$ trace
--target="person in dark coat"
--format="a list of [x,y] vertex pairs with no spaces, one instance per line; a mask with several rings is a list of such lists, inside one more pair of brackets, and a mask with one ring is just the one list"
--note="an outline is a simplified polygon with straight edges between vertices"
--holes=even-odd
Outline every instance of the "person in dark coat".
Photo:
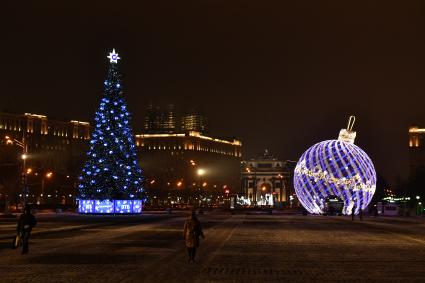
[[31,214],[31,208],[27,205],[24,210],[24,212],[19,218],[17,228],[17,232],[21,237],[23,247],[22,254],[24,254],[28,253],[29,249],[29,243],[28,243],[31,231],[34,226],[35,228],[36,222],[35,218],[33,214]]
[[192,210],[191,217],[185,221],[183,235],[188,252],[188,256],[189,256],[188,262],[195,262],[196,248],[199,247],[199,237],[205,238],[204,234],[203,233],[200,221],[197,219],[196,215],[195,210]]

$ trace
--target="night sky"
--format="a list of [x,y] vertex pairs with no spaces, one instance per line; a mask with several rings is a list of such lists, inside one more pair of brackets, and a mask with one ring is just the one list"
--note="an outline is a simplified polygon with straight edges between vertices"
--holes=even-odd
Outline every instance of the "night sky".
[[243,141],[245,158],[252,158],[266,147],[281,158],[296,160],[311,145],[322,140],[337,138],[340,129],[345,127],[349,114],[356,115],[357,144],[367,152],[374,162],[377,170],[392,184],[399,175],[406,178],[408,171],[407,131],[409,125],[425,126],[425,1],[350,1],[281,1],[233,1],[225,0],[173,1],[75,1],[25,1],[4,1],[0,20],[1,42],[0,46],[1,62],[0,74],[1,92],[0,109],[18,113],[29,112],[64,119],[92,120],[98,105],[108,65],[106,57],[110,49],[116,48],[122,59],[120,63],[128,105],[132,113],[135,132],[140,132],[146,107],[150,100],[161,104],[173,103],[182,110],[198,105],[209,119],[210,133],[216,136],[235,136]]

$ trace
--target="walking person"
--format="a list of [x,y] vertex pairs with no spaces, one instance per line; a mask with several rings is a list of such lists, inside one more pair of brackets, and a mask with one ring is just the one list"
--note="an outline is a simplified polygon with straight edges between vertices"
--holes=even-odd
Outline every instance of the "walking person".
[[205,237],[203,233],[200,221],[197,219],[196,215],[195,210],[192,210],[191,216],[185,222],[183,235],[187,249],[189,258],[187,262],[195,262],[196,248],[199,247],[199,237],[205,238]]
[[24,212],[19,218],[17,227],[17,231],[18,235],[20,235],[22,242],[23,247],[22,251],[22,255],[28,253],[29,249],[29,243],[28,243],[31,231],[34,226],[35,228],[36,222],[35,218],[33,214],[31,214],[31,210],[30,206],[26,206],[24,210]]

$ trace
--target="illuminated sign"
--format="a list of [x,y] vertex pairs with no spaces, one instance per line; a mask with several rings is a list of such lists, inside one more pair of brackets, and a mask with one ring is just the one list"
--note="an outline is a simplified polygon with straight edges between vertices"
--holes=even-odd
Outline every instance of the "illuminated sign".
[[138,214],[142,213],[142,200],[79,200],[79,213],[82,214]]
[[95,207],[94,212],[97,213],[113,213],[114,211],[114,201],[106,200],[96,200],[95,203]]
[[133,202],[133,213],[142,213],[142,201],[140,200],[135,200],[131,201]]
[[79,203],[79,213],[94,213],[94,200],[80,200]]
[[126,200],[116,200],[115,203],[115,208],[114,212],[117,213],[121,213],[119,214],[126,213],[131,213],[132,211],[133,205],[132,201]]

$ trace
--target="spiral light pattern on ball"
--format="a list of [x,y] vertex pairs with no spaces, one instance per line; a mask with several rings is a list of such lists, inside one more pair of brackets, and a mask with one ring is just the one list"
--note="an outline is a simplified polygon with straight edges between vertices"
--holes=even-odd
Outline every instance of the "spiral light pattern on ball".
[[339,140],[328,140],[316,144],[309,148],[302,156],[297,164],[294,174],[294,184],[296,193],[301,204],[311,213],[316,214],[320,214],[324,213],[326,199],[331,196],[335,196],[341,199],[344,203],[343,214],[351,214],[353,208],[355,214],[359,214],[360,208],[365,209],[370,202],[374,194],[376,187],[376,174],[373,163],[367,154],[357,146],[352,143]]

